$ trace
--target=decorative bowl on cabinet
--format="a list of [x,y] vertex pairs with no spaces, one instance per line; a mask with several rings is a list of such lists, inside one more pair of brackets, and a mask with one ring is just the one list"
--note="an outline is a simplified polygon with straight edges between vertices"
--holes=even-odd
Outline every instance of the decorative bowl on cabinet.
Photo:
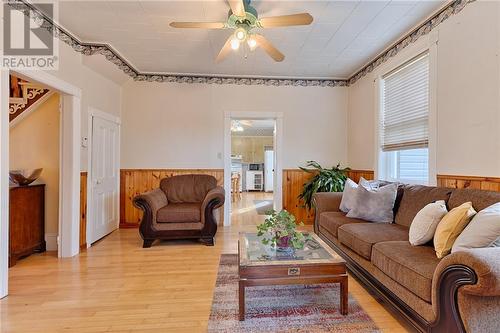
[[33,169],[13,170],[9,171],[9,177],[11,182],[17,185],[21,186],[25,186],[30,184],[36,180],[37,179],[38,179],[43,169],[44,168],[36,168],[38,169]]

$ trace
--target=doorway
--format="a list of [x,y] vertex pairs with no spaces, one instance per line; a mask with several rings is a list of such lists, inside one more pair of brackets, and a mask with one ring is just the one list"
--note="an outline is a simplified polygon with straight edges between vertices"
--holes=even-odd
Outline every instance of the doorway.
[[71,257],[79,253],[80,177],[80,135],[81,129],[80,106],[81,90],[74,86],[46,72],[40,71],[30,71],[20,70],[12,73],[7,70],[0,70],[0,205],[0,298],[8,295],[8,280],[9,236],[8,232],[9,220],[9,95],[10,85],[9,74],[14,74],[18,77],[47,87],[52,90],[57,91],[61,96],[60,144],[59,151],[60,159],[58,233],[57,249],[59,257]]
[[225,164],[224,181],[226,195],[224,225],[231,225],[231,214],[245,214],[265,216],[270,209],[281,210],[282,204],[282,180],[281,157],[282,115],[278,113],[256,113],[235,112],[226,114],[225,123],[225,147],[224,160]]
[[59,222],[60,148],[60,110],[61,102],[59,93],[44,86],[20,79],[14,75],[10,75],[10,87],[9,152],[9,168],[11,176],[9,187],[9,200],[10,204],[9,229],[10,240],[9,245],[9,266],[14,266],[17,261],[33,254],[47,252],[46,255],[57,256],[57,242]]

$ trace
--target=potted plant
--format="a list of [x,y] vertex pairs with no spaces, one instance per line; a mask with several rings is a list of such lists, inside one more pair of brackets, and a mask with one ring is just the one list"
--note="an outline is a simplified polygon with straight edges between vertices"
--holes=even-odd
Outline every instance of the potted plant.
[[299,167],[301,170],[314,175],[308,182],[304,183],[302,193],[297,197],[302,200],[303,200],[306,207],[310,210],[313,206],[312,197],[317,192],[343,192],[345,183],[347,179],[347,173],[351,168],[341,168],[340,163],[329,169],[323,168],[320,164],[315,161],[307,161],[306,167]]
[[278,212],[272,210],[266,213],[269,215],[263,223],[257,226],[258,234],[259,238],[263,236],[262,240],[262,244],[276,246],[277,250],[285,251],[299,249],[303,248],[308,237],[301,232],[296,230],[297,225],[302,225],[304,224],[301,222],[297,224],[295,217],[287,211],[285,210]]

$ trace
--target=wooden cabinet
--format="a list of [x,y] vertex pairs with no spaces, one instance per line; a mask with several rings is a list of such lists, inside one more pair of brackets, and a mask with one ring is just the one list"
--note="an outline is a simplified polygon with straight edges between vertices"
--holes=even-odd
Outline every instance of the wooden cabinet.
[[9,212],[10,216],[9,233],[9,267],[15,265],[18,259],[29,255],[35,252],[45,252],[46,246],[44,237],[45,231],[45,184],[40,185],[36,185],[13,187],[10,188],[10,205]]

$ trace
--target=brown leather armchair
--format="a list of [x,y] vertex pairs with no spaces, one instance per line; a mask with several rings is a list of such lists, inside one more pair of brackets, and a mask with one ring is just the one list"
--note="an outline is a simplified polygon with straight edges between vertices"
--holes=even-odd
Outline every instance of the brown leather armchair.
[[198,239],[206,245],[213,246],[218,223],[213,212],[224,204],[225,196],[224,189],[218,185],[215,177],[208,175],[199,175],[191,174],[170,177],[161,180],[159,189],[155,189],[149,192],[136,196],[133,201],[134,205],[144,212],[140,227],[140,234],[144,241],[143,248],[149,248],[156,239],[166,240],[173,239],[187,239],[191,238]]

